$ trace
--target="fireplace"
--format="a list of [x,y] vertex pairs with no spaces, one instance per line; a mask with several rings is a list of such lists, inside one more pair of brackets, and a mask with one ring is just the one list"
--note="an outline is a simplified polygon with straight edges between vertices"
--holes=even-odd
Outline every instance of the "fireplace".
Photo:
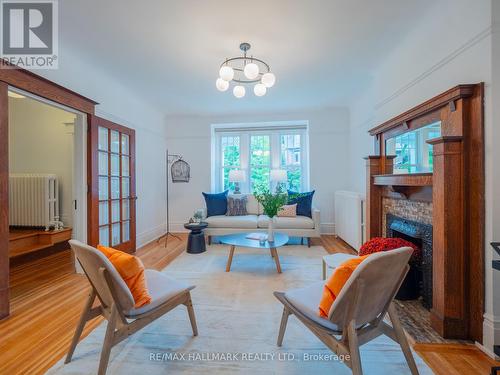
[[432,233],[433,233],[431,225],[402,218],[387,212],[386,217],[386,237],[393,237],[402,238],[415,244],[422,250],[422,258],[420,266],[422,274],[422,281],[420,287],[420,294],[422,297],[422,304],[428,309],[432,309],[432,272],[433,268],[432,259],[432,252],[433,242]]

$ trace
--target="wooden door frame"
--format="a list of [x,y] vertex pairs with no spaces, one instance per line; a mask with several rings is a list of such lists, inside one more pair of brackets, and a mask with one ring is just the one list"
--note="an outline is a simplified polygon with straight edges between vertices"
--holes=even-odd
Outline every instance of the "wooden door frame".
[[[98,206],[99,202],[98,151],[91,146],[98,144],[98,129],[99,123],[107,128],[121,132],[130,133],[129,146],[130,168],[130,189],[129,196],[132,198],[130,204],[130,234],[131,246],[134,252],[136,248],[136,203],[135,205],[136,193],[135,164],[135,130],[94,115],[88,115],[88,129],[89,133],[87,144],[88,150],[87,154],[88,158],[87,165],[88,192],[87,199],[87,229],[88,244],[95,247],[99,242],[99,228],[94,223],[99,223],[99,215]],[[116,248],[120,250],[125,250],[118,247]]]
[[9,215],[8,208],[8,173],[9,168],[8,153],[8,87],[10,86],[84,113],[88,116],[95,114],[95,107],[98,103],[75,92],[27,70],[13,66],[0,59],[0,319],[8,317],[10,312],[9,289],[9,259],[8,246],[9,226],[8,219]]

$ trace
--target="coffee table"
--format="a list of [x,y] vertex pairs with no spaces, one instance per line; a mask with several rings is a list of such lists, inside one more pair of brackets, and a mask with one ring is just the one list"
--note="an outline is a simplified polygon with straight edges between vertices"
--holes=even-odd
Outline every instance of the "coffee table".
[[275,233],[273,242],[266,241],[262,242],[258,240],[250,239],[246,237],[249,233],[238,233],[218,237],[221,243],[226,244],[231,246],[226,268],[226,272],[230,272],[230,270],[234,253],[236,247],[250,248],[269,249],[271,254],[275,261],[277,272],[281,274],[281,268],[277,248],[286,244],[289,240],[288,235],[281,233]]

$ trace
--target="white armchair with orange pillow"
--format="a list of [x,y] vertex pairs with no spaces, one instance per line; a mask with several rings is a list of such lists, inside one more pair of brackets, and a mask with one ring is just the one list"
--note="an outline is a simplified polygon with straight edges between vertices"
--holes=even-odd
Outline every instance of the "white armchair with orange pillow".
[[[195,287],[174,280],[162,273],[155,270],[145,269],[140,259],[128,254],[110,248],[102,247],[97,249],[72,239],[70,244],[92,287],[65,361],[70,363],[86,322],[98,316],[102,316],[108,320],[106,332],[100,358],[98,375],[106,374],[111,348],[120,342],[176,307],[182,304],[186,306],[194,337],[198,334],[196,322],[190,292]],[[101,303],[95,308],[94,303],[97,298]]]
[[[274,292],[275,296],[284,306],[277,344],[281,347],[289,316],[293,314],[315,335],[336,354],[345,358],[344,362],[352,371],[354,375],[363,374],[359,347],[381,335],[386,335],[400,345],[412,375],[419,374],[414,358],[393,303],[394,298],[409,269],[408,262],[414,249],[408,247],[403,247],[392,251],[376,253],[349,265],[352,272],[340,289],[333,284],[339,281],[332,280],[332,285],[325,285],[324,281],[314,283],[307,287],[283,292]],[[390,324],[383,320],[388,312]],[[328,293],[338,293],[330,298]],[[383,348],[379,355],[384,355]]]

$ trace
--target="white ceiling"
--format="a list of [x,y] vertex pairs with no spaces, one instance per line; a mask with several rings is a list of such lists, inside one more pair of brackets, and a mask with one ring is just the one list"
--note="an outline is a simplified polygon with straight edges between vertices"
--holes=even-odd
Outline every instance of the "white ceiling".
[[[434,0],[182,0],[175,1],[154,0],[75,0],[60,2],[60,35],[62,48],[67,44],[131,88],[141,93],[146,99],[166,113],[173,114],[185,113],[208,114],[279,111],[287,111],[348,105],[369,81],[377,64],[405,35],[429,9]],[[239,55],[239,43],[246,40],[252,44],[251,54],[269,63],[277,78],[276,84],[265,97],[256,98],[250,88],[245,98],[237,100],[229,90],[223,93],[216,91],[215,84],[219,67],[224,58]]]

